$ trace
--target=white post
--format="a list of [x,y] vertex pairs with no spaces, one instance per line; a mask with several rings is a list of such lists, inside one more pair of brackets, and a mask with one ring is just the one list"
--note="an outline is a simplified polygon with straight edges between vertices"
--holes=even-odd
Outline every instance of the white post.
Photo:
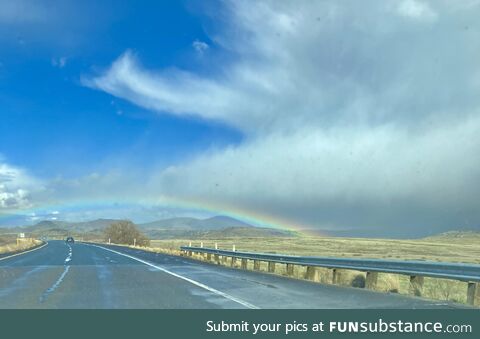
[[215,249],[218,249],[218,243],[215,243]]
[[111,244],[111,239],[109,237],[108,242],[108,244]]
[[189,242],[189,247],[192,247],[192,242]]
[[134,238],[134,248],[136,245],[136,238]]
[[233,249],[232,249],[235,253],[236,249],[235,244],[233,244]]
[[203,248],[203,242],[201,242],[200,245],[201,248]]

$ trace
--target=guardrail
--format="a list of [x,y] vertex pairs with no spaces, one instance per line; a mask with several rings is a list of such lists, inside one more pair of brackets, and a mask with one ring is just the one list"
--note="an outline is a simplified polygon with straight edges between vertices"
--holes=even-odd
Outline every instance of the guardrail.
[[235,250],[231,251],[218,249],[189,246],[180,246],[181,250],[190,256],[196,253],[204,255],[207,262],[213,260],[220,265],[220,256],[224,264],[228,263],[226,258],[231,258],[231,267],[235,266],[236,260],[241,259],[241,269],[247,269],[248,260],[252,260],[254,270],[260,270],[260,262],[268,262],[268,272],[275,273],[275,264],[285,264],[287,275],[293,276],[295,265],[306,267],[305,279],[319,281],[320,272],[315,268],[319,267],[332,269],[332,283],[337,283],[337,269],[345,269],[366,272],[365,287],[375,290],[379,273],[388,273],[406,275],[410,276],[410,294],[421,296],[424,281],[424,277],[440,278],[463,281],[467,283],[467,303],[471,305],[475,304],[477,289],[480,278],[480,265],[456,263],[446,263],[423,261],[400,261],[396,260],[339,258],[310,256],[300,256],[276,254],[245,252]]

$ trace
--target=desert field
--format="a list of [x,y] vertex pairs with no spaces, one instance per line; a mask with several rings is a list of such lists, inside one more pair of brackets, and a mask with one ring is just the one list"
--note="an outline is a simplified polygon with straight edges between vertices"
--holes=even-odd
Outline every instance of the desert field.
[[474,233],[468,236],[464,233],[455,233],[449,236],[444,235],[416,240],[401,240],[353,238],[317,237],[304,236],[289,238],[250,238],[246,237],[215,239],[197,239],[151,240],[151,247],[161,248],[171,250],[177,249],[183,245],[188,245],[191,241],[193,246],[199,246],[201,242],[207,247],[214,247],[216,242],[221,249],[231,249],[234,244],[238,251],[245,251],[317,256],[340,257],[380,258],[404,260],[424,260],[448,262],[460,262],[480,264],[480,234]]
[[[152,240],[150,247],[155,251],[177,253],[180,246],[187,245],[191,242],[193,246],[199,246],[202,241],[204,247],[214,247],[216,242],[219,249],[232,249],[234,244],[237,251],[244,251],[278,253],[297,255],[361,258],[380,258],[398,260],[421,260],[449,262],[459,262],[480,264],[480,235],[476,233],[453,232],[433,237],[416,240],[402,240],[380,239],[318,237],[270,238],[236,238],[193,240],[188,239],[168,240]],[[465,303],[467,283],[443,279],[425,278],[424,287],[422,297],[433,299]],[[377,290],[385,292],[408,294],[410,287],[409,276],[381,273],[379,277]],[[345,286],[364,287],[365,273],[349,270],[341,270],[339,284]],[[329,283],[331,279],[331,271],[327,269],[321,269],[321,283]],[[295,276],[300,279],[305,275],[305,268],[297,266],[295,270]],[[283,265],[279,265],[278,274],[287,275]],[[267,264],[262,262],[261,271],[267,271]],[[249,263],[249,269],[253,269],[253,263]],[[198,256],[199,261],[204,259]]]

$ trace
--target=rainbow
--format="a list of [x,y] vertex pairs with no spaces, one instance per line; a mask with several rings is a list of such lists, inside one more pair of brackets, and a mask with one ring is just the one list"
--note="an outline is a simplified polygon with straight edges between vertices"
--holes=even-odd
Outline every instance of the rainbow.
[[231,217],[256,226],[272,228],[291,231],[303,231],[311,227],[295,223],[291,220],[283,219],[269,215],[224,204],[215,203],[203,200],[202,201],[190,199],[190,200],[163,196],[157,199],[141,201],[136,200],[132,201],[126,199],[106,200],[72,201],[60,204],[54,203],[36,206],[26,209],[11,211],[4,214],[0,214],[0,219],[12,217],[14,215],[45,215],[55,211],[76,211],[74,212],[88,211],[93,209],[98,210],[110,208],[141,206],[154,206],[187,210],[194,212],[212,215],[223,215]]

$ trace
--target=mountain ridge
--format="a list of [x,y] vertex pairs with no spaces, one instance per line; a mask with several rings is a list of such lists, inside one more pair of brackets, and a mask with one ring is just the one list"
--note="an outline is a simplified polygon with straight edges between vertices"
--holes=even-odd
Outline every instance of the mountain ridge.
[[[264,227],[255,226],[231,217],[219,215],[204,219],[188,217],[180,217],[163,219],[145,223],[136,224],[139,229],[149,237],[153,239],[158,238],[165,238],[169,239],[178,238],[230,237],[277,237],[294,236],[293,232]],[[72,235],[101,236],[103,230],[111,224],[119,221],[122,219],[95,219],[95,220],[76,222],[71,222],[59,220],[42,220],[33,225],[27,226],[19,226],[9,229],[12,231],[30,233],[37,235],[45,235],[45,234],[57,236]]]

